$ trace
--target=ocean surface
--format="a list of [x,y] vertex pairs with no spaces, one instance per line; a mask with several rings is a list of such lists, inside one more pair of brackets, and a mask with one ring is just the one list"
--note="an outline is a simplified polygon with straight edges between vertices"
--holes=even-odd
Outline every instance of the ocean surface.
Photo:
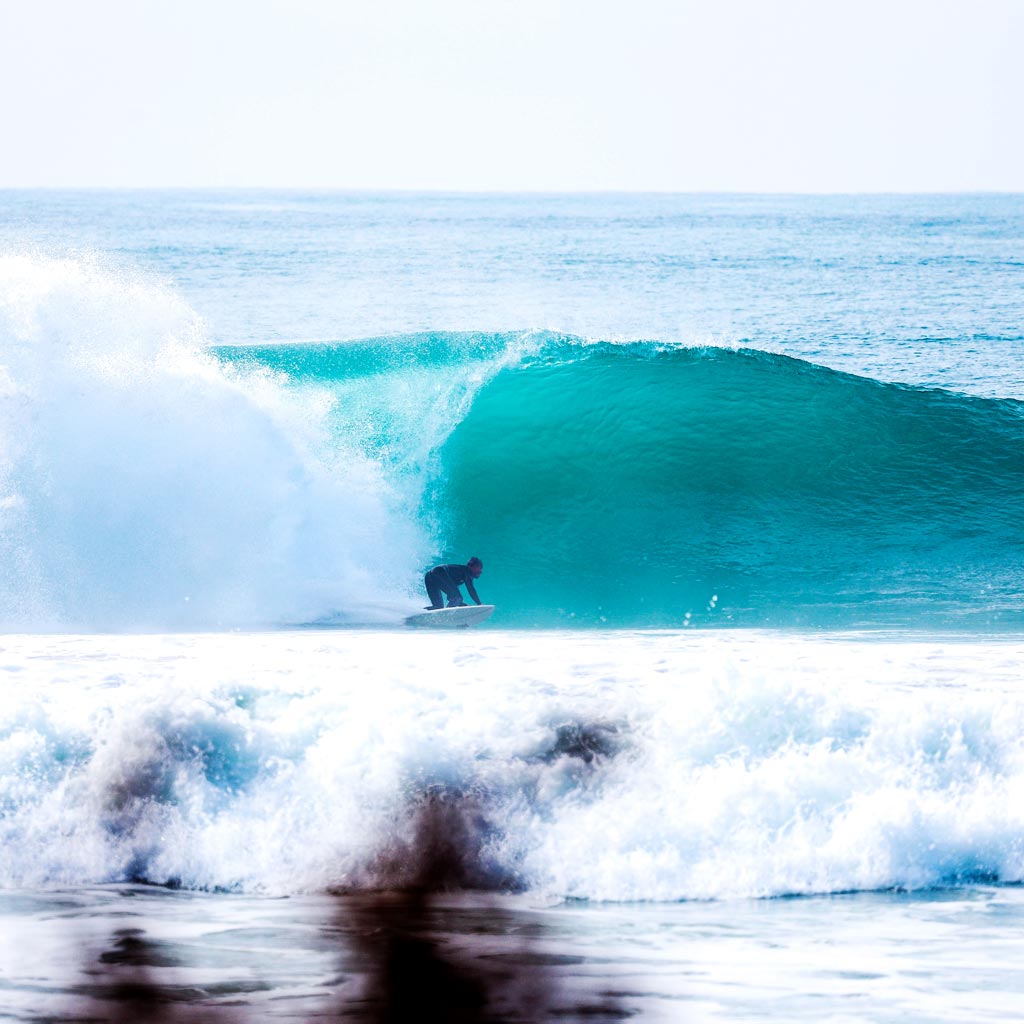
[[[417,1020],[427,1005],[451,1020],[963,1021],[1015,1019],[1024,988],[1024,196],[825,196],[573,196],[0,191],[0,566],[0,1020]],[[423,570],[476,554],[485,562],[478,590],[498,611],[476,630],[425,634],[402,626],[424,603]]]

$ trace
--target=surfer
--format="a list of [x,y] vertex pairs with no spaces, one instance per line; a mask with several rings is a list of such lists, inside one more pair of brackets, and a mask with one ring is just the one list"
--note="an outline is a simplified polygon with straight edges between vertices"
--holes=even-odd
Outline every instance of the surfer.
[[465,585],[470,596],[477,605],[482,604],[472,582],[481,575],[483,567],[482,561],[474,555],[465,565],[455,564],[448,564],[436,566],[427,572],[424,578],[425,585],[431,604],[427,610],[435,610],[445,607],[441,592],[448,597],[448,607],[459,607],[465,605],[460,589],[460,585]]

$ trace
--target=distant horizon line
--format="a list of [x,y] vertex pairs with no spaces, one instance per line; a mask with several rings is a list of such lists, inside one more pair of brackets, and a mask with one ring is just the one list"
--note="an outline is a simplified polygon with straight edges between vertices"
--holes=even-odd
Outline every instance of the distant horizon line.
[[693,189],[543,189],[363,187],[327,185],[0,185],[0,193],[23,192],[79,193],[94,192],[205,192],[289,193],[300,194],[326,193],[356,195],[431,196],[478,196],[482,197],[511,196],[558,197],[593,196],[703,196],[812,197],[816,198],[839,197],[954,196],[1024,196],[1024,189],[927,189],[823,190],[803,191],[793,190]]

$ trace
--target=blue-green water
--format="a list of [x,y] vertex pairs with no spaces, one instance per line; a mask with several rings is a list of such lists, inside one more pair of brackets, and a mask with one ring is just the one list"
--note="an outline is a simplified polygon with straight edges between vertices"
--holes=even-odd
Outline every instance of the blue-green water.
[[643,339],[686,343],[740,343],[884,380],[1019,397],[1024,368],[1021,346],[1024,206],[1019,195],[873,196],[586,195],[564,196],[375,195],[280,192],[39,192],[0,192],[0,238],[8,252],[12,246],[54,252],[100,251],[166,278],[205,320],[208,339],[223,343],[343,340],[451,330],[500,332],[538,328],[595,339]]

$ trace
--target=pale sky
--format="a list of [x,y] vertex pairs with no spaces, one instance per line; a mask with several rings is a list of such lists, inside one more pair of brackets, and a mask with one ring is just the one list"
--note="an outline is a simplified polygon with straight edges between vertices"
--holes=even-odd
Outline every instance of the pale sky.
[[229,186],[365,189],[541,191],[601,190],[810,192],[1024,190],[1024,0],[435,0],[0,0],[0,187]]

